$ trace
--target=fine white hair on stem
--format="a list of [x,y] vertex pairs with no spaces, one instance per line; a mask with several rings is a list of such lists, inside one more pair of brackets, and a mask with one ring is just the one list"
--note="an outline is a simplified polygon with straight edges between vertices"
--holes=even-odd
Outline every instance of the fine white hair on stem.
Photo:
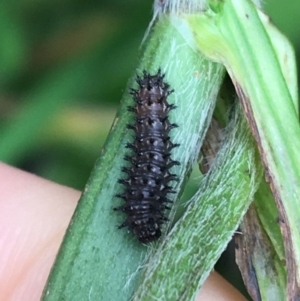
[[183,12],[187,13],[200,12],[204,11],[207,6],[207,1],[209,0],[156,0],[154,1],[153,12],[153,16],[151,21],[146,31],[143,39],[141,44],[142,46],[144,42],[149,34],[150,31],[155,22],[158,17],[169,12],[172,14],[177,14]]
[[[195,13],[204,11],[208,8],[209,2],[209,0],[155,0],[154,3],[154,19],[158,15],[166,13],[177,14],[184,12],[185,13]],[[257,7],[261,8],[262,6],[262,0],[252,0],[252,1]]]
[[199,12],[204,11],[207,7],[208,1],[206,0],[155,0],[154,5],[154,15],[170,12],[171,13],[177,14],[182,12],[191,13]]
[[[148,26],[141,44],[142,46],[143,44],[150,32],[150,31],[158,17],[164,14],[169,13],[175,15],[182,13],[199,13],[203,12],[208,9],[209,0],[154,0],[153,11],[153,16],[151,21]],[[258,8],[262,9],[262,4],[263,0],[251,0]]]
[[252,0],[252,1],[258,8],[262,9],[263,4],[263,0]]
[[[182,13],[199,13],[203,12],[208,9],[209,0],[154,0],[153,11],[153,15],[152,19],[149,24],[141,44],[142,46],[146,39],[150,32],[150,31],[158,17],[164,14],[169,13],[175,15]],[[262,4],[263,0],[251,0],[258,8],[262,9]]]

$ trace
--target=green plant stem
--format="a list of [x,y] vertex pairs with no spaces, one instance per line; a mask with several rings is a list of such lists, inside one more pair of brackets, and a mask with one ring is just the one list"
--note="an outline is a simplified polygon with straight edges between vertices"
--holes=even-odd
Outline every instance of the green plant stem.
[[[127,105],[133,105],[133,100],[128,92],[130,87],[135,87],[135,74],[129,81],[122,103],[108,138],[76,209],[44,291],[43,301],[51,301],[64,300],[68,301],[97,300],[128,300],[133,293],[140,267],[144,260],[147,248],[140,244],[127,230],[117,230],[118,225],[122,223],[125,216],[121,213],[115,213],[112,209],[120,204],[120,200],[113,196],[122,191],[122,186],[116,181],[123,177],[120,166],[124,166],[123,158],[127,151],[124,144],[132,141],[132,135],[125,126],[133,122],[131,113],[127,109]],[[191,48],[170,22],[168,18],[161,18],[155,26],[147,40],[144,49],[137,71],[139,75],[144,69],[153,74],[160,68],[166,74],[165,79],[175,91],[170,97],[169,102],[174,103],[179,107],[170,114],[171,121],[179,125],[180,131],[172,130],[172,140],[181,145],[174,152],[172,157],[182,163],[173,170],[180,175],[180,183],[174,188],[179,192],[198,157],[200,146],[210,121],[215,104],[218,91],[224,77],[224,68],[217,64],[207,61]]]

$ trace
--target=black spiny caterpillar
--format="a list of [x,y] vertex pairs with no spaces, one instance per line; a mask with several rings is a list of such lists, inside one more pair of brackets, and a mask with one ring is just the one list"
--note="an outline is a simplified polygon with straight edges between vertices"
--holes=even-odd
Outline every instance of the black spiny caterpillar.
[[125,185],[125,191],[117,196],[124,200],[125,204],[114,210],[120,210],[127,214],[126,220],[119,228],[128,226],[142,243],[147,243],[157,240],[161,235],[161,226],[167,219],[163,213],[165,209],[171,209],[166,205],[173,202],[166,196],[174,192],[169,185],[170,181],[178,180],[177,175],[170,173],[170,168],[175,165],[179,165],[179,162],[171,159],[171,150],[179,145],[171,142],[169,135],[170,131],[178,125],[169,122],[168,115],[170,111],[176,108],[176,106],[167,102],[167,98],[174,91],[169,89],[169,85],[163,80],[164,76],[159,69],[157,74],[151,75],[144,70],[142,78],[138,76],[136,80],[140,89],[131,89],[131,93],[135,101],[135,105],[127,109],[135,114],[135,123],[126,127],[134,131],[134,142],[126,145],[132,150],[132,154],[124,157],[128,161],[133,165],[129,168],[125,167],[121,170],[127,174],[126,179],[120,179],[119,182]]

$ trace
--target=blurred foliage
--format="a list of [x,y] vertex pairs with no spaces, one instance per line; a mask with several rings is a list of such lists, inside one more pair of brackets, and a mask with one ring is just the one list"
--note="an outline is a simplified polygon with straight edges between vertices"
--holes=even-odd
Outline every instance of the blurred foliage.
[[[152,17],[152,1],[126,0],[43,0],[22,0],[16,1],[2,0],[0,6],[0,151],[1,160],[55,181],[78,189],[82,189],[105,140],[113,120],[116,109],[127,81],[137,63],[139,47],[145,31]],[[300,10],[300,1],[292,0],[286,3],[276,0],[265,0],[265,7],[275,24],[289,37],[296,48],[296,52],[300,53],[300,39],[298,35],[297,14]]]
[[120,99],[127,80],[138,60],[138,49],[144,33],[152,16],[151,1],[111,1],[80,0],[49,1],[23,0],[15,2],[3,0],[0,5],[0,117],[0,136],[1,142],[0,159],[4,161],[66,185],[82,189],[96,158],[99,154],[113,120],[116,108]]

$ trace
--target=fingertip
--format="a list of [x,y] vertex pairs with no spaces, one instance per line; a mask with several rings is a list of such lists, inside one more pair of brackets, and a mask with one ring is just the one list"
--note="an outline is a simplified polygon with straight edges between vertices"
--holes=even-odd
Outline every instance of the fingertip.
[[66,229],[73,213],[80,195],[78,191],[46,180],[4,164],[0,162],[0,189],[1,193],[0,204],[0,264],[1,268],[0,281],[0,300],[16,300],[29,301],[39,300],[42,290],[47,278]]
[[213,271],[209,276],[205,282],[198,295],[196,299],[196,301],[247,301],[247,299],[236,289],[228,282],[221,276],[216,272]]

